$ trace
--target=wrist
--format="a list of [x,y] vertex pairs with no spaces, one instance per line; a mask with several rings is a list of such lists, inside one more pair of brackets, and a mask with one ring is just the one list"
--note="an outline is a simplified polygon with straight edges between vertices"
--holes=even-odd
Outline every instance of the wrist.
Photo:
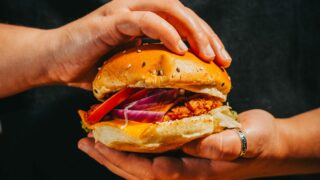
[[287,122],[288,122],[287,119],[281,118],[277,118],[275,119],[276,133],[276,139],[277,145],[275,149],[274,147],[274,158],[280,160],[286,159],[289,157],[290,151],[290,142],[291,140],[289,134],[288,136],[287,127],[288,127]]
[[52,59],[50,53],[50,48],[52,40],[50,30],[36,29],[30,29],[21,46],[25,46],[20,50],[23,54],[22,56],[18,55],[22,60],[18,63],[25,69],[20,72],[20,77],[23,77],[23,82],[28,89],[35,87],[52,84],[52,81],[48,73],[48,68],[49,64]]
[[36,43],[35,43],[37,53],[33,63],[38,65],[39,68],[36,80],[35,82],[35,79],[31,79],[30,84],[31,82],[34,87],[39,86],[48,85],[59,84],[59,82],[52,76],[51,71],[53,63],[55,60],[55,55],[57,50],[57,46],[59,39],[56,37],[58,36],[56,30],[39,30],[39,32],[36,38]]
[[254,172],[251,177],[246,175],[247,171],[244,175],[245,178],[251,178],[271,176],[275,176],[285,174],[284,172],[287,165],[283,162],[287,162],[287,158],[289,153],[288,147],[289,147],[287,139],[286,127],[285,125],[286,119],[274,118],[273,123],[272,131],[269,132],[269,140],[262,143],[266,144],[261,149],[262,153],[251,163],[254,165]]
[[316,144],[310,144],[310,139],[304,135],[311,134],[313,133],[309,130],[309,131],[304,128],[304,124],[303,119],[299,119],[294,116],[289,118],[281,119],[276,119],[277,134],[277,143],[274,147],[274,151],[272,153],[272,157],[268,160],[269,164],[272,164],[272,167],[270,167],[271,175],[297,174],[319,172],[319,158],[314,154],[312,150]]

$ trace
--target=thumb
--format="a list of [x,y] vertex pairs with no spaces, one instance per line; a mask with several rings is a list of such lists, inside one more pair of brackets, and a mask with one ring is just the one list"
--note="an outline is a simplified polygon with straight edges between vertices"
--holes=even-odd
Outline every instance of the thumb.
[[184,152],[193,156],[215,160],[233,160],[239,157],[241,149],[241,142],[239,137],[236,131],[234,130],[225,130],[225,131],[215,134],[213,134],[205,138],[201,139],[195,140],[183,146],[182,148]]

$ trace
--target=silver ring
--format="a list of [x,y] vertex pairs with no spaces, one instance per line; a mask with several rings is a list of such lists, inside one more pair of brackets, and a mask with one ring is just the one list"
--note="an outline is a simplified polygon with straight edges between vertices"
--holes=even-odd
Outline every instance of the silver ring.
[[235,130],[237,133],[240,139],[241,143],[241,148],[240,152],[239,157],[244,157],[247,151],[247,139],[244,132],[240,129],[235,129]]

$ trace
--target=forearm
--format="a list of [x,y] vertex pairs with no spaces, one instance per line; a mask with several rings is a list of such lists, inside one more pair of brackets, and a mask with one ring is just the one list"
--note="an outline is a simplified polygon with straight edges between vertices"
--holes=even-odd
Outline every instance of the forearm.
[[320,129],[319,131],[320,125],[320,108],[315,109],[298,115],[290,118],[287,120],[281,122],[282,129],[284,129],[284,135],[287,142],[288,150],[287,154],[288,158],[308,158],[317,159],[319,163],[320,168]]
[[50,43],[49,39],[51,39],[49,31],[32,28],[0,24],[0,43],[1,41],[0,52],[0,98],[15,94],[20,92],[37,86],[51,83],[50,79],[47,72],[46,65],[52,58]]
[[280,142],[282,145],[282,157],[280,157],[279,161],[273,161],[274,168],[274,172],[280,175],[283,174],[292,174],[311,173],[320,172],[320,112],[320,108],[307,112],[298,115],[284,120],[279,120],[278,124],[280,136]]

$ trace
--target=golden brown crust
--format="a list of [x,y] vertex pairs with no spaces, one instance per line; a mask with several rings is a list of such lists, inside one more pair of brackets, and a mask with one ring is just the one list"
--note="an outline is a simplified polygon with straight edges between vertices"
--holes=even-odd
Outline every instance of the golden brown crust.
[[223,94],[225,95],[231,90],[231,82],[226,71],[213,63],[209,64],[199,59],[193,54],[189,52],[182,56],[173,53],[166,49],[163,45],[157,44],[153,44],[149,45],[145,45],[122,52],[114,56],[105,63],[97,75],[93,83],[94,94],[98,99],[102,100],[106,94],[119,90],[125,87],[163,88],[182,88],[192,90],[190,89],[209,88],[215,88]]

